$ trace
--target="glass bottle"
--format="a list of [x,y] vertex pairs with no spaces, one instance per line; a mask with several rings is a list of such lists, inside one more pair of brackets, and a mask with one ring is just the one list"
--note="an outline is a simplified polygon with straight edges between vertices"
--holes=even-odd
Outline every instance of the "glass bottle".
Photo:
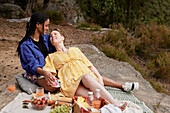
[[94,99],[93,92],[88,92],[87,103],[91,106],[92,106],[92,102]]
[[96,89],[95,95],[96,99],[100,100],[101,94],[100,93],[100,89]]
[[101,105],[101,101],[100,96],[101,98],[100,89],[96,89],[95,93],[95,97],[93,101],[93,104],[94,108],[99,109],[100,109]]

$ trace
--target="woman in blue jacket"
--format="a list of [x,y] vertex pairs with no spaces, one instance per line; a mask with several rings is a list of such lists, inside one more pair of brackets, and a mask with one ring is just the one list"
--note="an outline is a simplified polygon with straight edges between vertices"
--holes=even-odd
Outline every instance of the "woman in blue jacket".
[[46,32],[48,31],[50,22],[49,17],[45,14],[41,12],[35,12],[31,17],[30,22],[27,23],[26,30],[26,34],[24,38],[20,41],[17,50],[19,57],[20,55],[20,59],[22,66],[22,68],[27,72],[24,76],[28,79],[32,81],[34,83],[36,83],[41,86],[45,88],[46,92],[47,91],[53,92],[57,89],[53,87],[50,87],[55,83],[56,79],[51,73],[43,70],[45,58],[49,53],[53,52],[53,48],[50,42],[50,40],[49,36]]

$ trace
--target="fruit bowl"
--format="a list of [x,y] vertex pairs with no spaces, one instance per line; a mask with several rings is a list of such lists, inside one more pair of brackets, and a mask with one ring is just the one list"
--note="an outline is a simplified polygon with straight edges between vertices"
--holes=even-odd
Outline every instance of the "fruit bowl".
[[31,102],[32,107],[37,110],[42,110],[46,108],[48,104],[49,100],[46,100],[44,96],[43,98],[39,99],[32,99]]
[[48,106],[46,105],[40,105],[31,103],[31,105],[32,105],[34,109],[38,110],[42,110],[46,108]]

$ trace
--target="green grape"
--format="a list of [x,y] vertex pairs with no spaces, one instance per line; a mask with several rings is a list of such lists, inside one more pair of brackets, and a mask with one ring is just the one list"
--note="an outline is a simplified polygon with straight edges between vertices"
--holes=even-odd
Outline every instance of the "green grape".
[[63,105],[55,107],[54,109],[49,112],[51,113],[70,113],[68,112],[72,109],[71,108],[63,104]]
[[53,109],[52,111],[51,109],[50,113],[54,113]]

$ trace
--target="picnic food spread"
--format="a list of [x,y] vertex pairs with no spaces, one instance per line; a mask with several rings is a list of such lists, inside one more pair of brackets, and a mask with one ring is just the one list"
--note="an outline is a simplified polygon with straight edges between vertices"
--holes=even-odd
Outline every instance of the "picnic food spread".
[[[47,108],[49,109],[50,107],[50,113],[70,113],[72,111],[74,113],[84,113],[85,111],[88,112],[100,113],[100,108],[105,104],[100,104],[102,103],[104,99],[100,98],[100,90],[96,89],[95,95],[93,95],[93,92],[89,92],[87,97],[81,96],[76,96],[72,98],[65,97],[62,93],[52,94],[48,93],[48,97],[47,95],[43,95],[47,97],[39,96],[37,96],[36,93],[32,93],[32,99],[30,100],[23,100],[23,108],[25,109],[29,109],[28,105],[29,103],[31,104],[33,109],[36,110],[42,110],[46,109],[47,106],[51,106]],[[81,111],[83,108],[84,112]],[[78,111],[77,109],[78,107]]]
[[29,109],[28,104],[30,103],[35,110],[42,110],[46,109],[47,106],[51,106],[50,109],[51,107],[50,113],[70,113],[71,107],[72,98],[68,98],[63,95],[60,93],[54,95],[54,94],[51,95],[49,91],[48,96],[49,97],[45,97],[39,96],[35,93],[32,93],[32,99],[30,100],[25,100],[21,101],[23,102],[23,108],[25,109]]

